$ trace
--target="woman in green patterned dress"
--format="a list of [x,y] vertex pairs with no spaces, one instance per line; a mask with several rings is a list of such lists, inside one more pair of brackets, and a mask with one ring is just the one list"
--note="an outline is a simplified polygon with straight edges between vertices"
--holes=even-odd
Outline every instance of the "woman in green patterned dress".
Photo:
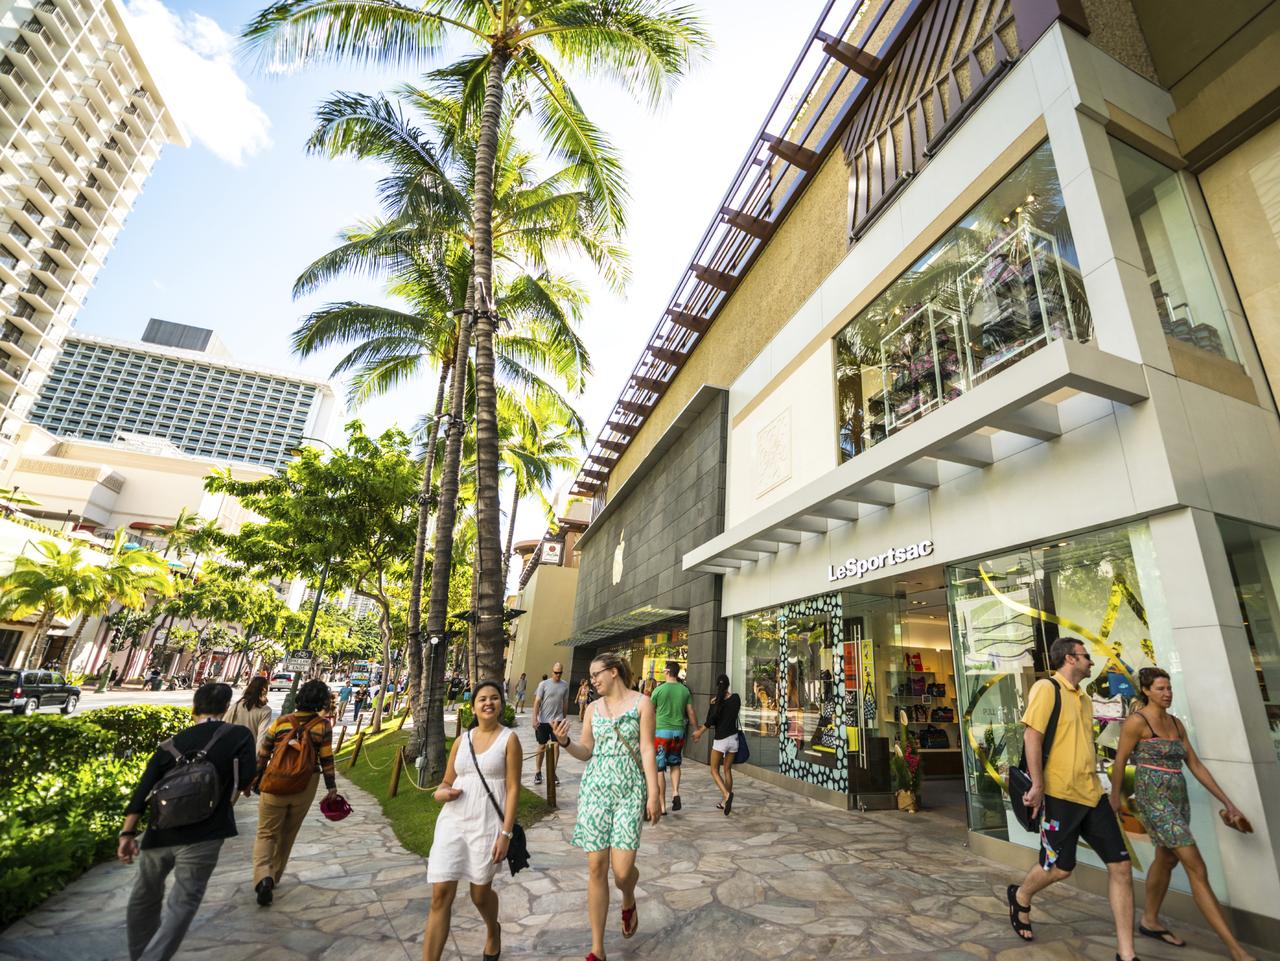
[[655,713],[651,700],[631,690],[631,665],[615,654],[602,654],[589,664],[590,681],[600,696],[587,706],[579,742],[570,741],[568,718],[553,724],[553,735],[568,754],[587,763],[579,791],[578,812],[572,843],[588,852],[588,907],[593,943],[586,961],[605,961],[604,936],[609,904],[608,874],[611,869],[622,899],[621,926],[624,939],[634,936],[639,923],[634,892],[639,876],[635,863],[642,817],[655,824],[660,816],[655,747]]
[[1138,677],[1142,707],[1124,721],[1112,772],[1110,802],[1116,813],[1121,812],[1125,768],[1131,756],[1135,765],[1134,807],[1156,849],[1146,880],[1146,899],[1138,933],[1177,947],[1186,943],[1161,925],[1159,914],[1174,868],[1180,862],[1185,868],[1197,907],[1227,947],[1234,961],[1254,961],[1253,957],[1235,940],[1208,879],[1207,869],[1190,830],[1190,808],[1183,768],[1184,762],[1205,788],[1225,806],[1224,820],[1239,821],[1242,816],[1196,754],[1180,721],[1168,711],[1174,697],[1168,673],[1160,668],[1142,668]]

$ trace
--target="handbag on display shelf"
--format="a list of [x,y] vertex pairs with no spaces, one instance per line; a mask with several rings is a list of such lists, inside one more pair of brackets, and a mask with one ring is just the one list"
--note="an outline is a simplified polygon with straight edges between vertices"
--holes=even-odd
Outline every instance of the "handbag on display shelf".
[[926,682],[924,678],[919,676],[910,678],[910,696],[925,696],[926,692]]

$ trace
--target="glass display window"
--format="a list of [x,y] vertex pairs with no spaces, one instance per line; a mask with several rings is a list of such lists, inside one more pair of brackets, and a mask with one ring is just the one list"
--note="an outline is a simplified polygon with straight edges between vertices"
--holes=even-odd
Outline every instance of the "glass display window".
[[1090,316],[1050,147],[1047,141],[1035,150],[918,260],[835,336],[840,455],[844,461],[859,454],[1048,343],[1064,337],[1087,343],[1093,337]]
[[1225,519],[1219,519],[1255,673],[1260,691],[1273,745],[1280,759],[1280,531]]
[[1190,187],[1180,174],[1123,142],[1111,138],[1111,146],[1152,295],[1162,327],[1168,336],[1234,361],[1237,356],[1214,280],[1208,265],[1187,194]]
[[[1033,682],[1049,675],[1048,649],[1060,635],[1081,639],[1093,656],[1094,672],[1082,685],[1093,701],[1098,769],[1106,788],[1123,719],[1137,707],[1137,673],[1144,666],[1158,666],[1169,672],[1175,693],[1173,709],[1194,741],[1195,726],[1179,691],[1183,666],[1173,647],[1156,560],[1146,524],[1091,533],[948,567],[948,596],[970,829],[1031,848],[1038,847],[1038,836],[1023,830],[1014,819],[1003,788],[1009,767],[1018,763],[1023,753],[1022,717]],[[1222,881],[1221,864],[1214,838],[1216,817],[1212,798],[1188,775],[1193,829],[1215,885]],[[1139,876],[1155,851],[1128,798],[1120,820]],[[1094,853],[1081,848],[1081,861],[1102,867]],[[1174,887],[1189,891],[1184,875],[1175,873]],[[1133,767],[1124,773],[1127,793],[1132,791]]]

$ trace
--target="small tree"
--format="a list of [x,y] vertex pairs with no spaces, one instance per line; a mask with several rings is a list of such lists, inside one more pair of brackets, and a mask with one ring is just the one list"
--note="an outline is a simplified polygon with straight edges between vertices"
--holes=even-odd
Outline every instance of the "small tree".
[[[299,576],[318,582],[319,573],[327,568],[327,584],[334,589],[351,588],[373,599],[378,606],[384,670],[390,666],[392,641],[391,582],[405,577],[414,546],[417,496],[422,470],[411,457],[409,436],[394,428],[373,439],[367,435],[359,420],[348,424],[346,446],[327,457],[318,449],[307,447],[276,476],[256,481],[235,480],[227,470],[206,478],[206,490],[236,496],[244,507],[264,518],[263,522],[245,524],[237,535],[216,534],[217,547],[229,558],[262,578],[288,580]],[[382,691],[375,705],[375,731],[380,728]]]
[[0,579],[0,618],[16,621],[32,615],[36,616],[35,628],[29,644],[20,648],[14,660],[14,666],[21,667],[40,644],[56,617],[72,619],[88,611],[101,610],[105,596],[102,568],[86,560],[80,547],[74,546],[64,549],[56,541],[44,540],[35,545],[36,557],[21,555],[15,558],[13,571]]

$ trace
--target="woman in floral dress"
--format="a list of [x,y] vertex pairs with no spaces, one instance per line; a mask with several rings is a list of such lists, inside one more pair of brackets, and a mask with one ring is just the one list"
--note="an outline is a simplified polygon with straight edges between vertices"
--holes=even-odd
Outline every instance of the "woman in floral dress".
[[1174,695],[1168,673],[1160,668],[1142,668],[1138,677],[1142,707],[1124,721],[1111,780],[1111,805],[1118,814],[1121,809],[1125,767],[1131,757],[1135,765],[1134,808],[1157,850],[1146,877],[1146,899],[1138,933],[1177,947],[1186,943],[1161,925],[1159,913],[1174,867],[1181,862],[1190,882],[1195,903],[1236,961],[1255,961],[1235,939],[1208,880],[1207,869],[1190,830],[1190,808],[1183,768],[1184,762],[1205,788],[1224,805],[1223,819],[1236,825],[1244,819],[1196,754],[1180,721],[1168,711]]
[[571,742],[567,718],[553,724],[553,735],[568,754],[587,763],[581,784],[577,816],[572,843],[588,853],[588,907],[593,943],[586,961],[605,961],[604,936],[609,904],[608,876],[610,868],[621,895],[621,928],[624,939],[632,937],[640,925],[634,891],[640,874],[635,866],[642,818],[656,823],[660,816],[660,795],[657,789],[654,707],[649,699],[631,689],[631,670],[628,662],[614,654],[603,654],[591,662],[588,675],[599,697],[587,706],[579,742]]

